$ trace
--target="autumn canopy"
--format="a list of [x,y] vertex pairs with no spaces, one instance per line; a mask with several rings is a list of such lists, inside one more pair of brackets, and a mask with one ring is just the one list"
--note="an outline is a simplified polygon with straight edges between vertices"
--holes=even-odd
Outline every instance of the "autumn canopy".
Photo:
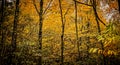
[[120,0],[0,0],[0,65],[120,65],[120,12]]

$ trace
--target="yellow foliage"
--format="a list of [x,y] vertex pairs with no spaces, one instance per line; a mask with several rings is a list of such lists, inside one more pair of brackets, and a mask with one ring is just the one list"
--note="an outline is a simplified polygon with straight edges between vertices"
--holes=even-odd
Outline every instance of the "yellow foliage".
[[[89,51],[89,53],[97,53],[98,52],[98,48],[91,48]],[[100,51],[99,50],[99,52],[100,52]]]

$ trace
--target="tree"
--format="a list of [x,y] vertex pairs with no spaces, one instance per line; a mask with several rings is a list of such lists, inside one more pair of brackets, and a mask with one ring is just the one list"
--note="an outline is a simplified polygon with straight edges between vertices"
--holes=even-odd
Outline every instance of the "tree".
[[0,18],[0,56],[1,60],[0,58],[1,64],[2,65],[3,57],[3,53],[1,53],[5,50],[3,49],[4,43],[4,32],[3,27],[4,29],[3,22],[4,24],[4,19],[5,15],[4,17],[5,12],[4,14],[5,8],[5,0],[2,0],[1,6],[0,9],[1,9],[0,14],[1,12],[0,16],[1,20]]
[[77,13],[78,15],[77,10],[77,2],[74,0],[75,13],[75,22],[76,34],[76,39],[78,51],[78,60],[80,57],[80,51],[79,47],[80,43],[79,45],[78,34],[78,30],[77,17]]
[[[99,34],[101,35],[101,30],[99,20],[100,20],[97,13],[96,4],[96,0],[92,0],[94,1],[91,1],[94,13],[97,25],[98,30],[97,28]],[[101,58],[102,62],[101,65],[106,65],[105,62],[105,58],[104,54],[100,54],[102,55],[102,60]],[[100,41],[102,51],[104,51],[104,49],[102,41]]]
[[13,61],[12,60],[14,57],[15,59],[14,54],[14,53],[16,49],[17,37],[17,29],[19,18],[19,5],[20,1],[18,0],[16,0],[16,5],[14,17],[13,29],[12,36],[11,45],[12,45],[10,53],[9,62],[7,63],[12,64],[16,63]]
[[41,54],[39,60],[40,62],[37,64],[42,65],[42,32],[43,20],[43,0],[40,0],[40,7],[39,20],[39,36],[38,41],[39,39],[39,46],[40,44],[39,48],[41,52]]
[[64,63],[64,54],[63,56],[64,50],[64,28],[65,24],[63,19],[63,15],[61,3],[61,0],[59,0],[59,5],[61,18],[62,26],[62,27],[61,40],[61,65],[65,64]]
[[38,34],[39,37],[38,38],[39,44],[40,56],[38,60],[38,65],[42,65],[42,41],[43,29],[42,30],[43,26],[43,15],[45,15],[47,11],[50,7],[51,4],[53,0],[50,0],[49,4],[47,6],[43,12],[44,6],[43,8],[44,2],[44,0],[40,0],[39,4],[40,8],[39,9],[41,10],[38,10],[37,6],[35,2],[35,0],[33,0],[33,3],[36,10],[39,16],[39,34],[38,32],[39,36]]

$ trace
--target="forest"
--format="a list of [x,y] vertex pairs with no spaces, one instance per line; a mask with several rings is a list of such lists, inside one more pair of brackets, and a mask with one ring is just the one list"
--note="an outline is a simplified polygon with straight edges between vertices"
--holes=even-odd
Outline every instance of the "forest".
[[120,65],[120,0],[0,0],[0,65]]

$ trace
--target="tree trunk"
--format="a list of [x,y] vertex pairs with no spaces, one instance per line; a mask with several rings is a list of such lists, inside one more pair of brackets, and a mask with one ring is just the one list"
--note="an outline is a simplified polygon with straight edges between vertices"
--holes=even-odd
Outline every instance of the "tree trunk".
[[17,27],[19,19],[19,0],[16,0],[16,7],[14,17],[13,30],[12,36],[11,45],[12,45],[9,59],[10,59],[8,63],[11,65],[14,65],[15,62],[11,60],[15,58],[14,55],[15,49],[16,51],[16,47],[17,35]]
[[59,5],[61,18],[62,26],[62,27],[61,40],[61,65],[64,65],[64,54],[63,56],[64,50],[64,28],[65,24],[63,18],[64,20],[63,15],[61,3],[61,0],[59,0]]
[[78,35],[78,31],[77,18],[77,4],[75,0],[74,3],[75,7],[74,5],[75,9],[75,23],[76,35],[76,40],[78,51],[78,62],[80,59],[80,53],[79,44]]
[[[93,0],[92,3],[92,5],[95,17],[98,29],[99,36],[100,34],[101,36],[101,31],[99,21],[98,20],[98,16],[96,8],[96,0]],[[101,54],[102,57],[101,60],[102,61],[100,65],[106,65],[105,58],[104,54]],[[104,49],[102,41],[100,41],[102,51],[104,51]]]
[[38,65],[42,65],[42,32],[43,20],[43,0],[40,0],[40,7],[39,20],[39,39],[38,37],[39,43],[40,55],[38,62]]
[[4,48],[3,50],[4,46],[4,28],[3,30],[4,26],[3,25],[4,19],[5,15],[4,17],[5,6],[5,2],[6,1],[2,0],[1,6],[0,10],[1,8],[0,15],[0,19],[1,17],[0,22],[0,61],[1,61],[0,65],[3,65],[3,54]]

